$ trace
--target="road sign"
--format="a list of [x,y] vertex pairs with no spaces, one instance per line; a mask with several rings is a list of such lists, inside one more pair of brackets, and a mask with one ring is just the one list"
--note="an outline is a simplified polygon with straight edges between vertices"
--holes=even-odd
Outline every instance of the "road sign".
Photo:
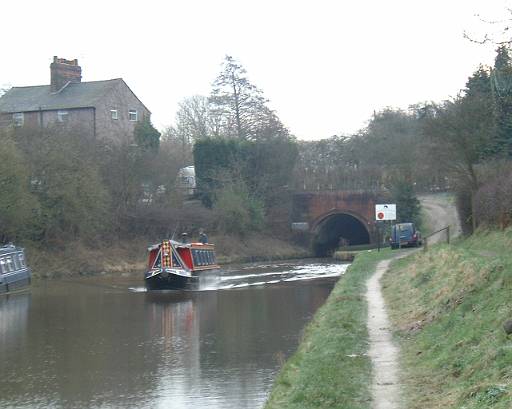
[[396,204],[376,204],[375,207],[375,216],[377,221],[394,220],[396,220]]

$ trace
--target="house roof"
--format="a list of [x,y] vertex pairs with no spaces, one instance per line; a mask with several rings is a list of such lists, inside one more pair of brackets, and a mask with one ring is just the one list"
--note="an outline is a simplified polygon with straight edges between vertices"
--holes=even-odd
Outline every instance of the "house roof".
[[12,113],[15,112],[26,112],[44,110],[52,110],[76,108],[94,107],[98,105],[99,101],[112,90],[121,83],[127,86],[121,78],[109,80],[74,83],[69,83],[58,92],[54,93],[50,92],[50,85],[19,87],[13,87],[0,98],[0,112]]

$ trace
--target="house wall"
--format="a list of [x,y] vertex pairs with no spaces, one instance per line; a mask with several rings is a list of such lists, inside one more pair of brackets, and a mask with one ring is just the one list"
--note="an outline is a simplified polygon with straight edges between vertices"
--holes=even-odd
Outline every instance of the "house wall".
[[[134,129],[137,123],[150,118],[150,113],[134,94],[126,84],[121,79],[111,90],[98,104],[96,108],[97,138],[107,140],[113,142],[133,142]],[[136,110],[138,115],[137,122],[129,120],[129,110]],[[118,120],[112,119],[111,110],[117,110],[118,116]]]
[[[58,122],[58,110],[24,112],[24,120],[23,129],[36,129],[41,127],[46,128],[50,126],[77,130],[78,128],[82,132],[84,136],[93,137],[94,135],[94,118],[95,112],[94,108],[77,108],[66,110],[68,113],[66,122]],[[2,113],[0,116],[0,126],[8,126],[12,125],[12,113]]]
[[[28,112],[24,112],[24,123],[23,128],[47,127],[51,126],[74,129],[78,129],[86,136],[96,137],[96,139],[116,143],[133,143],[134,130],[137,123],[150,118],[150,113],[144,105],[139,100],[122,79],[113,82],[111,87],[97,103],[95,107],[65,109],[68,113],[66,122],[58,122],[58,110],[52,110]],[[0,127],[12,125],[12,113],[0,113]],[[137,121],[129,121],[129,110],[137,110]],[[112,119],[111,109],[117,110],[118,119]]]
[[58,111],[56,110],[42,112],[42,126],[45,127],[51,126],[79,130],[85,134],[83,136],[94,137],[94,114],[95,116],[94,108],[76,108],[66,110],[68,113],[68,120],[64,122],[58,122]]

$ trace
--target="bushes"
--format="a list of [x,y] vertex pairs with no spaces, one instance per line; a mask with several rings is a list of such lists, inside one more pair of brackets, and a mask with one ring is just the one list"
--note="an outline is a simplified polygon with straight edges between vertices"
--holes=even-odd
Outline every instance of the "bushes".
[[286,137],[276,137],[259,141],[252,141],[222,138],[214,139],[204,139],[196,142],[194,146],[194,158],[198,189],[204,204],[211,207],[216,199],[216,192],[231,182],[232,178],[243,181],[253,196],[262,197],[267,204],[274,204],[276,194],[291,181],[292,173],[298,154],[297,144],[293,139]]
[[250,195],[244,183],[240,181],[225,187],[219,191],[214,207],[214,209],[220,229],[227,233],[243,235],[250,231],[261,230],[264,224],[264,207],[262,201]]
[[484,227],[498,227],[503,229],[511,225],[512,219],[512,163],[500,164],[489,171],[485,182],[477,191],[474,197],[474,215],[478,225]]
[[36,235],[39,231],[36,221],[38,206],[36,198],[29,192],[30,184],[30,179],[22,156],[12,139],[3,134],[0,143],[0,242],[14,241],[20,237]]

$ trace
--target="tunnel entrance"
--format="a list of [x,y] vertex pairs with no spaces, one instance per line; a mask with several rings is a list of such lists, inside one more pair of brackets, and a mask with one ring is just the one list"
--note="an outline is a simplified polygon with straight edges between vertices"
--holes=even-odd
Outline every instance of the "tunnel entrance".
[[355,217],[351,215],[343,213],[339,213],[327,217],[318,224],[315,230],[315,235],[313,239],[313,250],[316,256],[320,257],[331,256],[336,249],[341,246],[353,245],[370,244],[370,234],[365,224]]

